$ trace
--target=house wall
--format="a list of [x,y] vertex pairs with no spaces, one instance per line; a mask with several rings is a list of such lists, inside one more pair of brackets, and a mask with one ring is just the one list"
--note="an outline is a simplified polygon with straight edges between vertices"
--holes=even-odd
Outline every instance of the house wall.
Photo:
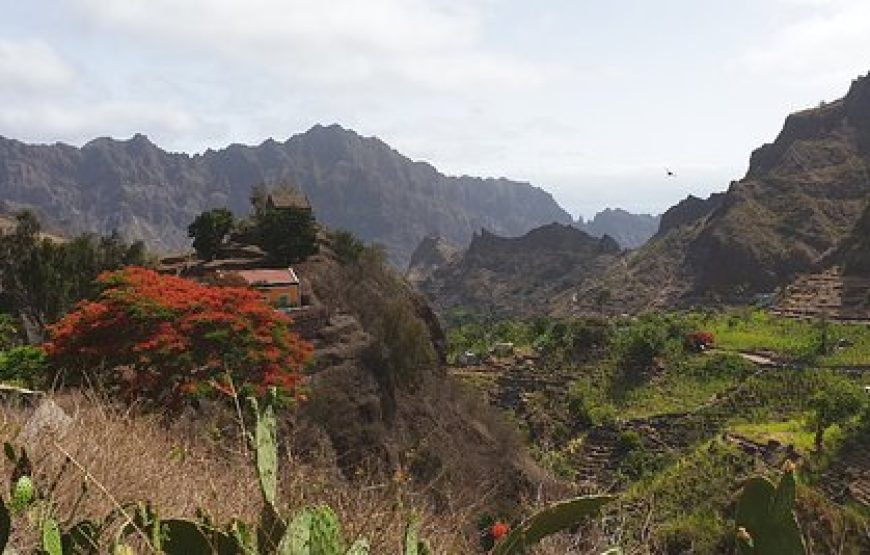
[[299,284],[288,284],[283,285],[264,287],[255,287],[271,305],[278,307],[297,307],[301,306],[301,293]]

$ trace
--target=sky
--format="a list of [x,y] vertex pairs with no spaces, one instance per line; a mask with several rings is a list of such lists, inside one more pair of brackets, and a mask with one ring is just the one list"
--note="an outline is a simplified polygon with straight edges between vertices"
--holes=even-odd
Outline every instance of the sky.
[[0,0],[0,135],[29,142],[82,144],[99,135],[124,139],[141,132],[166,150],[193,153],[234,143],[257,144],[270,137],[281,141],[316,124],[337,123],[367,136],[377,136],[408,157],[427,161],[446,174],[506,177],[542,186],[573,215],[589,217],[606,206],[658,214],[688,194],[705,196],[744,176],[752,149],[774,139],[788,113],[842,97],[853,79],[870,71],[870,2],[864,0],[539,0],[31,0]]

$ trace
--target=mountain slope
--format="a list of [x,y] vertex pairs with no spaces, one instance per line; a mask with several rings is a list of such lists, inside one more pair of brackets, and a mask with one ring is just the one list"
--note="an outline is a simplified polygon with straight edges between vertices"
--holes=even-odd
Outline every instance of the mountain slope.
[[[411,266],[408,276],[420,275],[424,278],[416,283],[438,310],[443,312],[455,307],[462,307],[476,312],[512,316],[545,315],[550,309],[551,300],[574,285],[592,276],[599,276],[615,261],[621,250],[618,244],[608,236],[596,238],[571,226],[554,223],[535,229],[520,237],[501,237],[484,230],[474,236],[468,249],[461,256],[453,255],[441,266],[434,269],[423,263],[423,269]],[[431,251],[431,246],[424,242],[418,252]],[[432,259],[421,255],[415,259],[423,261]]]
[[[604,288],[611,293],[614,310],[638,310],[645,307],[717,299],[747,299],[753,293],[769,291],[790,281],[797,275],[820,267],[852,232],[870,196],[870,76],[855,80],[844,99],[790,115],[777,139],[752,153],[749,170],[742,180],[732,183],[727,192],[703,200],[690,197],[664,214],[658,235],[644,247],[624,258],[602,280],[580,284],[574,291],[582,301]],[[575,312],[566,296],[562,298],[560,312]]]
[[0,137],[0,199],[13,208],[34,207],[48,225],[73,233],[85,231],[106,232],[117,229],[130,239],[143,239],[154,248],[166,251],[187,248],[186,227],[200,210],[225,205],[240,215],[249,212],[248,196],[253,185],[265,182],[289,181],[298,185],[308,196],[319,220],[330,227],[351,230],[365,240],[383,243],[394,261],[404,265],[416,245],[426,235],[438,234],[457,244],[467,244],[474,230],[484,227],[505,234],[520,234],[542,224],[572,221],[547,192],[527,184],[501,179],[444,176],[428,164],[409,160],[376,138],[366,138],[338,126],[317,126],[282,143],[270,139],[257,146],[234,145],[192,156],[164,151],[139,134],[124,142],[101,137],[79,148],[66,145],[30,145]]
[[596,214],[591,220],[583,222],[582,217],[575,225],[580,229],[596,237],[611,236],[621,247],[629,249],[636,249],[644,244],[657,233],[660,223],[660,217],[647,214],[634,214],[624,210],[608,208]]

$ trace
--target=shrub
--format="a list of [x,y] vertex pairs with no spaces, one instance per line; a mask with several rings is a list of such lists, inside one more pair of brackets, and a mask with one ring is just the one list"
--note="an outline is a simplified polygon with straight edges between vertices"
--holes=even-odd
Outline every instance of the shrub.
[[813,410],[813,421],[815,429],[815,444],[818,451],[822,449],[824,437],[824,431],[833,424],[845,424],[853,417],[859,415],[866,404],[865,395],[862,389],[846,378],[835,374],[826,374],[820,388],[810,401],[810,405]]
[[697,331],[686,335],[685,338],[684,344],[687,350],[694,352],[700,352],[709,348],[714,344],[714,337],[713,333],[706,331]]
[[45,351],[40,348],[26,345],[15,347],[0,353],[0,380],[30,386],[40,382],[45,375],[47,367]]
[[334,232],[332,239],[332,249],[339,261],[343,264],[351,264],[359,261],[366,247],[364,243],[351,232],[343,230],[339,230]]
[[156,399],[169,395],[205,393],[221,387],[227,371],[237,385],[258,390],[271,386],[290,391],[297,385],[300,369],[309,357],[312,348],[288,328],[290,320],[264,302],[257,292],[246,288],[212,287],[138,267],[129,268],[101,275],[98,282],[104,287],[96,301],[85,301],[50,329],[50,340],[45,346],[50,359],[57,367],[80,371],[93,370],[110,384],[120,386],[127,394]]

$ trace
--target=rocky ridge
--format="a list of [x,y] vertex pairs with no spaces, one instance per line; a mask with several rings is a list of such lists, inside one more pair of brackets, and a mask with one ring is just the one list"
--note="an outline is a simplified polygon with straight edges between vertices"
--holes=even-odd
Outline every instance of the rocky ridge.
[[366,241],[384,244],[393,261],[404,266],[416,245],[427,235],[439,235],[458,245],[467,244],[474,230],[483,227],[512,236],[551,222],[569,223],[572,219],[545,191],[525,183],[499,179],[444,176],[428,163],[411,161],[376,138],[365,137],[336,125],[317,126],[282,143],[271,139],[256,146],[233,145],[191,156],[162,150],[142,134],[123,141],[100,137],[79,148],[63,144],[32,145],[0,137],[0,198],[10,210],[26,207],[35,209],[47,227],[75,234],[82,232],[108,233],[116,229],[129,239],[143,239],[151,248],[165,252],[189,248],[186,226],[204,209],[226,206],[238,214],[248,214],[250,187],[263,183],[291,182],[301,188],[310,200],[318,220],[334,229],[348,229]]
[[608,236],[596,238],[571,226],[554,223],[535,229],[520,237],[503,237],[484,230],[475,234],[468,249],[460,256],[455,256],[442,265],[434,269],[417,266],[410,267],[408,276],[423,275],[424,279],[414,282],[427,296],[437,310],[442,313],[454,307],[462,307],[475,311],[510,316],[525,316],[548,313],[552,300],[574,284],[581,282],[591,276],[602,274],[620,255],[622,250],[615,240]]

